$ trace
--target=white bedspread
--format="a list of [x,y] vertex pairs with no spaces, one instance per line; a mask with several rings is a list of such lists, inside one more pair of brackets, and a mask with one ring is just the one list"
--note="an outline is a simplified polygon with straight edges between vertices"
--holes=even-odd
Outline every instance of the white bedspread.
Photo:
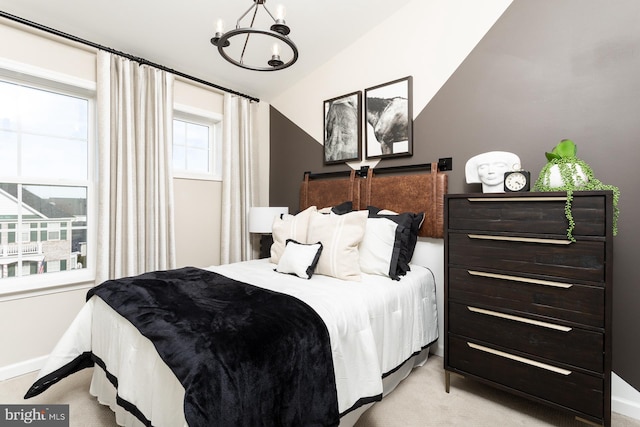
[[[263,259],[208,268],[230,278],[292,295],[305,302],[319,314],[327,326],[331,341],[340,413],[350,409],[359,399],[383,394],[382,377],[438,338],[435,286],[433,275],[425,268],[416,265],[400,282],[364,273],[362,282],[349,282],[318,275],[306,280],[272,271],[275,265]],[[139,334],[132,325],[95,296],[85,306],[55,348],[38,378],[50,373],[85,351],[91,351],[105,362],[110,373],[118,377],[118,396],[135,405],[156,426],[186,426],[182,409],[184,390],[176,378],[159,357],[150,341]],[[116,412],[118,425],[139,425],[137,419],[127,412],[115,407],[115,394],[100,369],[95,369],[91,392]]]

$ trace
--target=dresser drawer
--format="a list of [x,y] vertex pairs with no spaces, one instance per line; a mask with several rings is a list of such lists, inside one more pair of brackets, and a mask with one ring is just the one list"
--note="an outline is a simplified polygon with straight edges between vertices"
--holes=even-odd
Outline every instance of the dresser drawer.
[[451,368],[486,379],[518,391],[529,394],[545,401],[554,403],[602,419],[603,415],[603,392],[604,382],[602,378],[574,371],[559,369],[555,366],[495,349],[483,343],[470,341],[449,333],[449,351],[446,368]]
[[510,275],[451,267],[448,271],[448,298],[468,304],[502,308],[529,313],[547,318],[558,319],[597,328],[604,328],[605,291],[603,287],[579,285],[564,281],[564,282],[535,279],[514,274]]
[[[565,197],[498,197],[493,198],[481,197],[452,198],[448,200],[448,229],[453,230],[477,230],[499,232],[515,232],[566,235],[568,224],[565,214]],[[605,236],[605,197],[586,197],[574,196],[572,203],[572,212],[575,222],[574,236]]]
[[456,334],[491,343],[502,347],[509,348],[550,360],[571,365],[596,372],[603,372],[603,355],[604,349],[603,334],[574,327],[569,327],[555,323],[537,321],[521,315],[506,314],[500,311],[491,310],[471,305],[459,304],[450,302],[448,307],[449,331]]
[[568,244],[553,244],[564,240],[542,239],[546,243],[542,243],[538,240],[530,241],[496,240],[497,239],[511,239],[511,236],[499,236],[484,234],[448,233],[448,259],[450,264],[472,268],[509,271],[570,279],[604,283],[605,277],[605,243],[601,241],[579,241]]

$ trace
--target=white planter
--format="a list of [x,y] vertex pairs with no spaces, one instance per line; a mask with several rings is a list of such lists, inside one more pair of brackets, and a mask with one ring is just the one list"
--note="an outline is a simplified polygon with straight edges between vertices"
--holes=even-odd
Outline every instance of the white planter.
[[[559,165],[553,165],[549,170],[549,186],[552,188],[558,188],[564,186],[564,182],[559,169]],[[573,176],[573,182],[576,187],[580,187],[584,185],[588,182],[588,178],[582,169],[580,165],[575,165],[576,172]]]

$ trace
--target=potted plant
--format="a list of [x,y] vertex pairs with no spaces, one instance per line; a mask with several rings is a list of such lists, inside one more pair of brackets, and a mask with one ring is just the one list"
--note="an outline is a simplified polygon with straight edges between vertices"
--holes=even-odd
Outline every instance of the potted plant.
[[618,203],[620,192],[617,186],[604,184],[595,178],[592,168],[584,161],[576,157],[577,147],[573,140],[565,139],[555,146],[552,151],[544,153],[548,162],[542,169],[539,176],[534,185],[533,191],[566,191],[567,197],[565,208],[565,213],[568,221],[567,236],[571,241],[576,242],[572,233],[575,227],[571,206],[574,191],[611,190],[613,194],[614,215],[613,220],[613,235],[617,235],[617,222],[619,214]]

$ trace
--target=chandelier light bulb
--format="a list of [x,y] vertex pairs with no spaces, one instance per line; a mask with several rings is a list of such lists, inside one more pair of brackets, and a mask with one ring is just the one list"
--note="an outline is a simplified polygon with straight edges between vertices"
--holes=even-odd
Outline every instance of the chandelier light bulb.
[[272,57],[270,61],[268,61],[268,64],[273,67],[282,66],[283,62],[280,57],[280,47],[278,43],[274,43],[272,47]]
[[216,22],[215,31],[216,33],[223,34],[224,32],[224,22],[222,19],[218,19]]
[[[222,19],[218,19],[215,26],[216,28],[214,37],[210,40],[213,45],[218,46],[220,43],[220,39],[223,37],[224,33],[224,23]],[[230,42],[227,40],[222,43],[222,47],[226,47],[230,45]]]
[[290,28],[286,25],[285,18],[286,11],[285,7],[281,4],[279,4],[276,9],[275,23],[270,27],[271,30],[279,33],[285,36],[289,34]]

